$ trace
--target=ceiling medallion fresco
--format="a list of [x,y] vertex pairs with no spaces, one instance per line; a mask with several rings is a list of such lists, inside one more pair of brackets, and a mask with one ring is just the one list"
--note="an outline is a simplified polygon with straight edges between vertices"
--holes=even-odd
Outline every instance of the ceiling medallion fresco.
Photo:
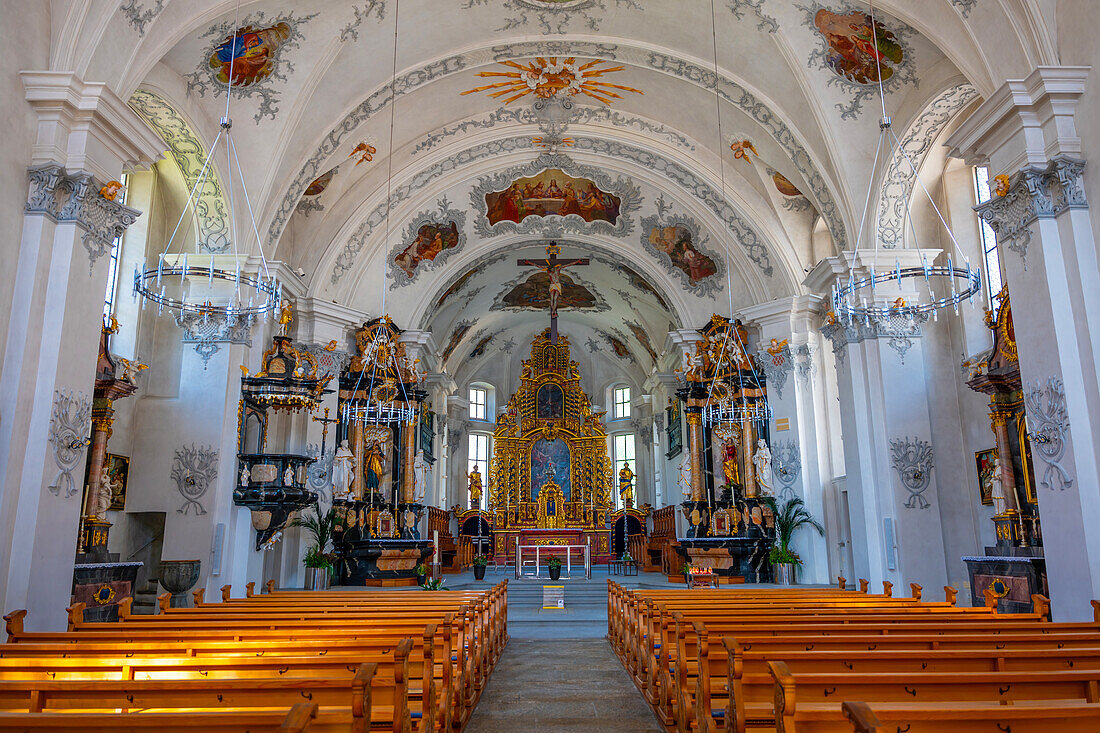
[[641,222],[642,230],[641,240],[644,248],[658,259],[665,269],[676,276],[696,295],[713,297],[720,288],[720,277],[724,272],[720,257],[703,247],[709,238],[692,218],[668,213],[670,208],[661,196],[656,203],[658,211],[657,215],[643,218]]
[[[570,24],[574,19],[579,21],[577,25],[588,31],[599,31],[601,17],[608,9],[606,0],[502,0],[500,7],[504,10],[514,12],[516,16],[499,18],[504,23],[496,31],[505,31],[526,26],[532,19],[536,22],[544,35],[566,33]],[[495,6],[495,0],[463,0],[461,8],[468,9],[479,6]],[[614,0],[616,8],[642,10],[640,3],[636,0]]]
[[870,13],[852,6],[830,8],[816,3],[808,7],[798,6],[803,12],[806,24],[815,31],[818,46],[810,55],[809,64],[832,72],[828,85],[840,84],[856,92],[850,103],[836,105],[843,119],[854,119],[862,110],[863,101],[877,94],[880,81],[885,92],[892,92],[906,84],[917,86],[911,47],[906,38],[914,31],[899,21],[896,27],[889,27],[882,22],[882,15],[876,15],[873,27]]
[[638,341],[643,348],[649,355],[655,364],[657,360],[657,354],[648,332],[643,325],[635,321],[631,321],[624,319],[624,323]]
[[519,223],[529,216],[580,216],[585,222],[606,221],[615,224],[618,218],[621,206],[621,198],[600,190],[592,180],[572,177],[559,169],[547,169],[532,177],[522,177],[516,180],[505,190],[487,194],[485,203],[490,226],[506,220]]
[[393,280],[390,289],[402,287],[413,282],[422,270],[439,266],[453,253],[460,249],[465,243],[464,229],[466,213],[453,209],[447,198],[437,201],[437,211],[422,212],[410,223],[401,242],[390,254],[388,262]]
[[257,124],[265,117],[273,119],[278,111],[279,95],[271,88],[275,81],[286,81],[288,73],[293,72],[293,65],[282,57],[286,51],[298,48],[303,36],[299,28],[319,14],[296,17],[292,13],[269,17],[262,11],[246,16],[241,26],[234,28],[233,21],[225,21],[210,27],[198,37],[215,39],[205,52],[196,70],[187,76],[187,93],[205,97],[208,91],[215,95],[223,93],[223,88],[228,85],[231,67],[233,78],[232,89],[234,94],[243,97],[259,96],[260,104],[254,119]]
[[484,237],[515,233],[530,233],[553,217],[553,224],[563,232],[597,232],[614,236],[626,236],[634,227],[627,214],[639,208],[640,190],[628,179],[621,177],[613,179],[599,168],[575,164],[568,156],[558,153],[543,153],[533,162],[481,179],[471,192],[471,203],[478,213],[474,225],[477,234]]
[[502,78],[503,80],[464,91],[461,95],[485,92],[492,98],[506,97],[504,103],[509,104],[531,94],[543,99],[584,95],[610,106],[613,100],[624,98],[614,90],[645,94],[640,89],[600,80],[603,76],[624,70],[625,66],[604,67],[607,62],[600,60],[578,61],[574,56],[562,59],[551,56],[542,57],[523,63],[509,60],[498,63],[512,71],[478,71],[477,76],[485,78]]

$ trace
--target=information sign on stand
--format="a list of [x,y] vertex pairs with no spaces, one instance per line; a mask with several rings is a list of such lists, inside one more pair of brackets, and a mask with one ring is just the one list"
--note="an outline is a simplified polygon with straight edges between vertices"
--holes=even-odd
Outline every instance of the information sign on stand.
[[555,586],[543,585],[543,610],[554,609],[564,610],[564,585]]

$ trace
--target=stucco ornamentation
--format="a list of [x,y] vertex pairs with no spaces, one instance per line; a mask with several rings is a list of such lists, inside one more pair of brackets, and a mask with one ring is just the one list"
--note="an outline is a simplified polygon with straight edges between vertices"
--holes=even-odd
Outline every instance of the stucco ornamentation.
[[202,358],[204,371],[208,366],[209,359],[220,350],[219,343],[239,344],[251,347],[251,337],[252,319],[238,314],[231,320],[223,317],[211,316],[194,313],[181,313],[175,317],[177,325],[183,332],[181,342],[194,345],[195,352]]
[[931,443],[917,437],[911,438],[891,439],[890,446],[892,465],[898,474],[902,485],[910,495],[903,505],[907,508],[928,509],[931,505],[924,493],[929,487],[933,468],[933,449]]
[[1039,454],[1046,466],[1040,485],[1053,491],[1057,488],[1062,491],[1072,486],[1074,481],[1062,465],[1068,443],[1070,426],[1063,380],[1057,377],[1050,377],[1045,386],[1039,381],[1026,388],[1024,395],[1028,426],[1033,437],[1030,441],[1033,451]]
[[87,448],[87,439],[91,429],[92,398],[85,393],[69,390],[55,390],[48,435],[48,441],[53,447],[53,456],[57,469],[57,473],[47,488],[55,495],[68,499],[79,492],[72,473],[81,464]]
[[134,0],[129,0],[118,8],[130,25],[135,28],[141,38],[145,35],[147,25],[158,16],[164,7],[166,0],[154,0],[151,7],[146,7],[145,3]]
[[196,447],[193,443],[190,447],[182,446],[176,450],[170,474],[170,478],[176,483],[177,489],[186,502],[177,509],[177,513],[188,515],[193,507],[197,516],[205,515],[207,511],[200,502],[217,476],[218,451],[212,447]]
[[727,6],[737,19],[743,19],[746,11],[752,11],[757,19],[757,29],[770,34],[776,33],[779,28],[778,20],[763,11],[767,0],[728,0]]
[[974,208],[980,217],[989,223],[996,234],[998,242],[1020,256],[1025,270],[1027,269],[1027,249],[1032,237],[1031,225],[1039,219],[1056,217],[1068,209],[1089,207],[1083,185],[1084,161],[1066,156],[1056,156],[1046,167],[1030,166],[1019,171],[1010,178],[1008,191],[1005,196],[995,196]]
[[[597,32],[600,28],[601,17],[608,9],[607,0],[499,0],[501,9],[514,15],[501,18],[503,24],[495,30],[500,32],[526,27],[533,20],[544,35],[563,34],[569,31],[572,23],[575,30]],[[498,0],[462,0],[462,8],[468,9],[480,6],[494,6]],[[642,5],[636,0],[613,0],[616,6],[623,9],[642,10]]]
[[[684,284],[685,288],[699,296],[713,297],[722,289],[725,272],[725,258],[707,247],[710,237],[694,219],[685,215],[665,213],[644,217],[641,221],[641,243],[644,249],[655,258],[670,275]],[[710,259],[715,267],[713,274],[700,278],[693,278],[676,262],[668,252],[658,249],[654,242],[654,232],[672,228],[689,233],[690,246],[700,254]],[[658,211],[667,211],[662,198],[658,200]]]
[[362,22],[373,15],[380,22],[385,18],[385,0],[370,0],[362,6],[357,5],[352,7],[353,16],[351,21],[341,29],[339,36],[340,42],[357,41],[359,37],[358,29]]
[[774,477],[781,487],[777,497],[784,501],[794,498],[795,494],[793,489],[801,470],[801,462],[799,444],[791,439],[783,441],[775,441],[771,447],[773,460],[772,464]]
[[[188,192],[194,187],[202,174],[207,154],[206,149],[190,125],[173,106],[151,91],[139,89],[130,98],[129,105],[156,131],[169,147],[169,152],[183,175]],[[211,165],[206,172],[202,185],[196,192],[192,203],[198,228],[197,246],[202,250],[212,253],[226,252],[231,246],[226,201],[216,172]]]

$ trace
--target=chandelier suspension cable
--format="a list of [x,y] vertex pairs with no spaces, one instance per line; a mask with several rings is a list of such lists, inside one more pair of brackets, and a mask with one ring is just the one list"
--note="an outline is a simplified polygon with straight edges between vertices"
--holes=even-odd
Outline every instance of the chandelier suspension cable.
[[[225,326],[242,317],[250,323],[256,316],[273,315],[281,299],[281,286],[270,272],[231,130],[232,122],[230,115],[235,72],[235,61],[239,46],[240,0],[237,1],[232,35],[228,41],[230,54],[226,91],[225,115],[219,122],[219,130],[205,157],[202,168],[193,185],[179,217],[154,267],[135,268],[133,293],[143,297],[143,309],[147,302],[156,303],[161,312],[166,306],[170,311],[178,311],[177,319],[180,323],[184,313],[202,315],[205,323],[213,315],[225,317]],[[188,266],[188,253],[183,252],[177,263],[165,268],[165,260],[185,221],[190,226],[197,216],[196,198],[211,179],[217,148],[224,135],[226,150],[230,250],[237,264],[233,272],[215,266],[213,250],[207,267]],[[161,279],[166,275],[179,277],[181,290],[188,278],[207,279],[210,289],[215,279],[233,283],[233,293],[225,305],[215,305],[209,298],[201,303],[190,300],[183,293],[178,297],[168,296]],[[236,168],[262,267],[262,274],[242,273],[233,171]],[[246,306],[242,305],[241,288],[242,284],[254,291]],[[252,300],[257,294],[261,297],[258,304]]]
[[[971,267],[969,256],[963,251],[945,217],[921,177],[918,168],[892,127],[892,121],[887,113],[881,54],[878,49],[878,31],[873,0],[868,0],[870,25],[882,117],[874,164],[869,175],[868,193],[855,245],[849,264],[848,281],[843,287],[834,284],[832,300],[834,312],[845,317],[850,326],[854,319],[869,323],[873,320],[905,316],[915,321],[916,316],[930,314],[938,318],[938,311],[945,307],[953,307],[957,315],[959,303],[968,299],[973,305],[973,296],[981,290],[981,271]],[[954,247],[954,254],[962,259],[964,267],[955,266],[949,253],[946,266],[929,265],[920,252],[921,265],[902,268],[898,258],[893,271],[876,274],[880,242],[878,218],[874,223],[874,252],[868,276],[856,278],[855,271],[862,236],[872,199],[878,164],[884,141],[890,146],[892,158],[900,154],[908,165],[916,182],[925,195]],[[873,294],[877,284],[895,281],[900,285],[903,279],[924,280],[930,296],[930,303],[909,305],[900,297],[892,306],[874,305]],[[915,245],[919,252],[919,241],[912,218],[913,197],[910,196],[905,208],[905,220],[912,234]],[[937,297],[933,285],[933,277],[949,282],[950,293]],[[862,304],[858,303],[857,293],[869,287],[872,294],[870,305],[864,297]]]
[[[732,266],[729,247],[729,239],[724,220],[722,235],[726,271],[729,312],[729,323],[723,338],[722,348],[716,364],[716,377],[718,367],[723,359],[730,359],[727,355],[730,333],[734,333],[740,352],[749,366],[755,381],[759,386],[759,378],[748,352],[747,344],[743,342],[735,326],[734,310],[732,290]],[[713,68],[714,72],[715,97],[718,141],[717,151],[719,158],[719,168],[721,188],[721,203],[726,204],[726,187],[723,149],[725,145],[722,122],[720,79],[718,60],[715,3],[711,0]],[[704,412],[709,412],[714,394],[714,382],[712,381],[709,388]],[[745,386],[741,369],[737,368],[739,386],[743,398]],[[771,412],[765,396],[765,408],[762,418],[767,419]]]

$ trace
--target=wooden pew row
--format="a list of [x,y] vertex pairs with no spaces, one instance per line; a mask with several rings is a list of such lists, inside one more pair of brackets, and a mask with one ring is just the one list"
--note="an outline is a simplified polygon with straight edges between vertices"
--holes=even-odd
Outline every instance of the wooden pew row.
[[35,713],[64,711],[108,712],[124,713],[146,710],[240,708],[276,708],[290,700],[299,700],[321,706],[326,710],[334,708],[348,711],[349,715],[343,716],[344,730],[359,733],[375,730],[410,730],[412,723],[405,701],[407,694],[400,668],[397,675],[376,673],[376,664],[364,662],[350,682],[346,677],[311,677],[307,679],[266,678],[248,679],[96,680],[0,680],[0,711]]
[[[775,692],[768,663],[779,658],[795,673],[844,674],[850,672],[869,674],[884,672],[918,674],[926,672],[1012,672],[1078,670],[1100,670],[1100,637],[1094,637],[1092,647],[1059,650],[1055,648],[1014,650],[996,649],[991,646],[933,650],[901,649],[876,649],[872,651],[850,648],[834,650],[814,649],[810,651],[772,650],[755,644],[756,651],[745,652],[738,640],[728,637],[722,640],[724,649],[710,641],[705,629],[698,628],[698,659],[694,699],[686,703],[691,708],[684,713],[694,717],[696,727],[701,731],[730,730],[745,731],[747,718],[756,721],[770,719],[774,713],[772,705]],[[744,684],[745,677],[763,684],[763,689],[754,691],[758,699],[748,696]]]
[[[1049,733],[1053,730],[1063,733],[1094,733],[1100,729],[1100,706],[1092,703],[1053,701],[1016,701],[1010,706],[991,703],[870,703],[850,701],[843,704],[841,711],[851,724],[843,730],[858,733],[895,733],[901,729],[911,733],[953,733],[960,731],[979,733]],[[810,720],[810,715],[794,716],[794,723],[790,733],[822,733],[840,728],[826,727],[831,721]]]
[[[660,636],[662,643],[647,660],[645,675],[635,675],[636,682],[663,722],[687,725],[696,718],[695,698],[698,687],[697,677],[700,667],[699,640],[709,634],[716,636],[737,633],[760,633],[766,639],[766,633],[781,629],[800,629],[798,622],[806,617],[779,614],[770,622],[755,628],[716,616],[701,622],[696,614],[685,617],[681,611],[674,611],[670,623]],[[863,617],[852,611],[848,623],[837,627],[843,630],[857,625],[869,631],[878,631],[880,636],[890,636],[885,633],[890,627],[893,633],[916,633],[938,638],[950,637],[955,631],[973,626],[962,622],[927,625],[923,616],[913,620],[897,619],[888,626],[880,626],[875,617]],[[1037,629],[1051,626],[1035,622],[1029,628]],[[828,624],[819,624],[816,633],[828,630]],[[988,633],[987,629],[980,627],[971,631]],[[1100,635],[1095,635],[1092,643],[1100,642]]]
[[[0,659],[0,701],[4,707],[41,707],[32,694],[35,683],[69,682],[74,700],[81,686],[95,682],[117,682],[116,687],[127,690],[147,681],[163,683],[162,689],[170,689],[172,684],[208,686],[215,697],[223,687],[229,692],[238,680],[244,691],[232,697],[238,706],[249,699],[246,693],[257,688],[270,688],[273,693],[261,693],[259,706],[271,706],[273,700],[325,695],[338,705],[358,710],[358,719],[381,721],[396,733],[411,730],[413,718],[423,721],[420,730],[434,730],[436,726],[435,690],[431,658],[413,654],[413,639],[403,639],[392,652],[374,656],[358,655],[354,657],[218,657],[199,659],[182,657],[132,658],[125,657]],[[380,667],[384,672],[379,678],[379,685],[388,685],[390,693],[383,691],[374,699],[371,679]],[[418,696],[410,695],[409,680],[424,680],[423,692]]]
[[[127,643],[27,644],[0,645],[0,659],[57,659],[78,658],[95,660],[105,657],[121,657],[136,661],[169,657],[180,657],[197,659],[235,657],[278,659],[282,656],[316,656],[331,660],[343,659],[354,665],[360,658],[391,659],[396,640],[388,635],[368,640],[329,640],[317,639],[290,641],[273,638],[262,641],[243,642],[211,640],[183,643],[159,640]],[[438,630],[432,624],[423,629],[422,646],[418,649],[415,643],[412,649],[413,658],[424,656],[424,650],[429,648],[434,665],[430,667],[434,682],[435,718],[448,728],[455,717],[464,721],[468,716],[468,703],[476,698],[476,692],[470,689],[470,680],[462,675],[452,648],[448,624],[442,624]],[[413,679],[408,693],[415,700],[423,700],[424,682]]]
[[[843,717],[842,702],[846,700],[868,700],[872,703],[967,703],[984,702],[1000,705],[1005,711],[1000,718],[1011,722],[1017,702],[1049,701],[1054,708],[1068,701],[1093,704],[1100,710],[1100,670],[975,673],[950,673],[802,674],[793,674],[783,662],[770,662],[769,666],[774,680],[775,730],[786,733],[804,730],[809,727],[809,720],[815,720],[814,732],[850,733],[852,726]],[[1006,730],[1017,730],[1011,723]],[[969,725],[962,730],[974,730]]]
[[204,733],[239,733],[244,730],[253,733],[336,733],[350,730],[350,710],[328,708],[320,711],[316,704],[304,702],[295,704],[288,712],[285,706],[268,709],[258,708],[235,709],[225,708],[210,710],[191,708],[184,712],[87,713],[22,713],[0,712],[0,730],[39,731],[46,733],[70,733],[75,730],[86,731],[177,731],[195,730]]
[[[369,627],[341,625],[319,628],[314,623],[295,626],[265,624],[251,625],[243,629],[240,623],[180,631],[159,630],[140,625],[110,624],[88,624],[77,633],[66,632],[24,633],[21,626],[26,612],[20,611],[5,617],[8,625],[9,640],[19,644],[32,643],[76,644],[81,643],[163,643],[169,640],[173,643],[195,646],[213,640],[269,643],[275,639],[291,642],[327,642],[337,640],[350,641],[383,638],[395,645],[398,637],[418,632],[416,628],[432,615],[417,619],[370,618]],[[456,614],[457,621],[452,625],[450,654],[442,649],[439,659],[452,659],[453,691],[451,695],[458,707],[456,713],[466,715],[474,706],[495,659],[490,659],[483,644],[477,641],[480,634],[463,615]]]

